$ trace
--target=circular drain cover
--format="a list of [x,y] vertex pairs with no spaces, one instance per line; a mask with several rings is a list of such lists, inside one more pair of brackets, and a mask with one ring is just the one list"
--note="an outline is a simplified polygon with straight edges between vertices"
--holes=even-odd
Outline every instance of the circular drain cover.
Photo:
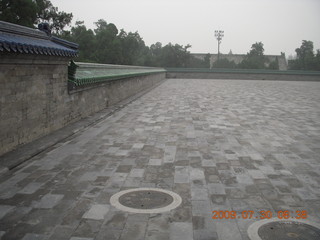
[[180,205],[182,201],[181,197],[177,194],[168,190],[152,188],[137,188],[135,189],[131,189],[122,191],[115,194],[110,198],[110,204],[119,209],[125,211],[135,213],[158,213],[172,210]]
[[161,192],[152,190],[139,190],[141,191],[136,191],[127,193],[120,196],[119,201],[121,204],[127,207],[141,209],[152,209],[164,207],[172,203],[174,198],[170,195],[166,193]]
[[307,224],[296,222],[289,221],[287,222],[274,222],[265,224],[258,229],[258,235],[264,240],[272,240],[276,239],[287,240],[298,239],[319,240],[320,238],[320,229],[317,228]]
[[249,226],[248,231],[248,235],[251,240],[273,240],[277,239],[286,240],[316,240],[320,239],[320,225],[316,222],[312,222],[308,220],[299,220],[295,219],[289,220],[274,218],[272,219],[266,219],[255,222]]

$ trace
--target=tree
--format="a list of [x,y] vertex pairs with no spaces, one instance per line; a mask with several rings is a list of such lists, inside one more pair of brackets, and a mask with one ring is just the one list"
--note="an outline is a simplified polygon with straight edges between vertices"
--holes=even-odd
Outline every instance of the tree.
[[163,67],[186,67],[190,64],[191,56],[190,52],[187,50],[192,46],[190,45],[183,46],[178,44],[172,45],[174,44],[169,43],[161,49],[160,59],[159,60],[157,65]]
[[59,12],[57,7],[54,7],[50,1],[48,0],[36,0],[37,10],[37,16],[36,23],[38,24],[42,22],[48,22],[53,33],[54,33],[58,34],[62,32],[64,28],[70,24],[73,17],[72,13],[60,12]]
[[0,20],[9,22],[29,27],[33,27],[42,22],[48,22],[51,29],[53,33],[61,34],[64,28],[71,23],[72,17],[72,13],[59,12],[57,7],[54,7],[49,0],[0,0]]
[[206,68],[210,68],[211,67],[210,64],[210,60],[211,56],[209,52],[207,55],[206,53],[206,56],[204,58],[204,67]]
[[77,61],[86,61],[84,62],[92,61],[92,57],[93,49],[95,48],[94,37],[94,33],[91,29],[87,29],[83,21],[77,21],[74,27],[72,27],[70,32],[66,32],[66,31],[60,36],[63,37],[63,38],[72,42],[75,42],[79,44],[79,55],[77,59]]
[[264,69],[265,67],[266,62],[268,61],[266,57],[264,55],[264,46],[262,42],[257,42],[253,44],[252,44],[250,52],[248,53],[247,54],[245,58],[239,65],[240,68],[249,69]]
[[264,46],[262,42],[257,42],[253,44],[252,44],[250,52],[248,54],[251,56],[264,56]]
[[118,38],[117,37],[118,33],[118,29],[117,28],[114,24],[110,23],[108,24],[105,20],[101,19],[95,23],[97,27],[94,31],[95,33],[94,45],[93,49],[91,49],[93,52],[93,58],[95,62],[104,63],[120,63],[121,61],[121,44]]
[[0,20],[9,22],[29,27],[34,27],[32,26],[36,23],[37,17],[37,4],[32,0],[1,0],[0,3]]
[[219,59],[219,61],[215,61],[212,65],[212,68],[236,68],[237,65],[236,64],[234,61],[229,61],[228,59],[224,58],[223,59]]
[[136,65],[144,65],[145,63],[146,57],[148,54],[149,49],[147,48],[146,47],[144,42],[138,32],[134,32],[134,33],[131,32],[127,33],[123,30],[121,30],[120,36],[122,53],[123,59],[123,63],[121,64]]
[[295,50],[297,54],[297,59],[293,60],[290,61],[290,69],[299,70],[319,70],[320,63],[319,60],[319,50],[317,51],[317,55],[314,54],[313,43],[312,41],[303,40],[301,46]]
[[318,48],[317,53],[315,57],[316,67],[314,70],[320,71],[320,51]]

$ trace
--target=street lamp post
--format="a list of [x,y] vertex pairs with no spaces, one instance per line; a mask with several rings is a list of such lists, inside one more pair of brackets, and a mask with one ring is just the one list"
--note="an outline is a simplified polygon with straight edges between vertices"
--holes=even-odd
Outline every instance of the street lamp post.
[[215,36],[218,41],[218,60],[219,62],[220,54],[220,45],[222,38],[223,36],[224,38],[224,31],[220,30],[215,30]]

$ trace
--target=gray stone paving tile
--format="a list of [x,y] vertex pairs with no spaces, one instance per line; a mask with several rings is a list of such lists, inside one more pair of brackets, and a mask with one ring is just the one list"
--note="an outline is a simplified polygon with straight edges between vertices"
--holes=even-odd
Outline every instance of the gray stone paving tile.
[[165,149],[164,162],[165,163],[170,163],[175,161],[176,149],[177,149],[176,146],[166,146]]
[[150,159],[148,165],[154,166],[158,166],[162,165],[162,159]]
[[24,223],[28,224],[32,226],[32,232],[30,229],[28,232],[28,228],[24,229],[25,233],[30,233],[30,232],[48,235],[50,233],[54,230],[55,226],[59,224],[61,220],[62,216],[61,212],[58,212],[51,209],[33,209],[26,215],[21,219],[21,222]]
[[61,201],[64,196],[65,195],[57,194],[48,194],[41,198],[41,200],[33,207],[37,208],[41,208],[48,209],[52,208],[60,202],[58,201]]
[[0,219],[0,227],[1,225],[3,229],[11,228],[9,227],[19,222],[20,222],[23,217],[28,214],[29,214],[32,209],[31,207],[17,207],[6,214],[5,214],[3,218]]
[[190,168],[189,173],[190,171],[190,180],[201,180],[205,179],[204,173],[202,169],[196,168]]
[[73,226],[78,225],[81,219],[85,212],[87,212],[90,207],[91,201],[92,200],[86,199],[80,199],[79,201],[75,203],[74,207],[68,210],[62,220],[61,225],[65,226],[65,225],[69,226]]
[[140,169],[134,168],[133,170],[132,168],[128,176],[128,177],[135,178],[142,178],[144,174],[145,169],[144,171],[144,169]]
[[195,187],[197,188],[191,188],[191,199],[192,201],[201,200],[207,200],[208,198],[208,190],[205,188],[201,188]]
[[15,186],[5,186],[7,187],[2,187],[0,191],[0,199],[9,199],[15,196],[18,191],[22,189]]
[[141,182],[141,178],[132,177],[128,177],[122,186],[124,188],[135,188],[139,187]]
[[263,179],[267,177],[263,174],[263,172],[259,170],[258,170],[248,170],[249,175],[254,179]]
[[174,222],[191,222],[192,220],[192,207],[187,205],[186,205],[173,210],[170,212],[171,216],[171,220]]
[[78,237],[71,237],[70,240],[94,240],[94,238],[90,238]]
[[101,220],[105,218],[105,216],[108,212],[110,208],[110,205],[107,205],[97,204],[92,206],[91,207],[85,214],[84,214],[82,218],[98,220]]
[[132,148],[137,149],[142,149],[144,145],[144,143],[135,143],[132,147]]
[[227,194],[226,193],[225,189],[225,185],[220,183],[209,183],[208,185],[208,189],[210,194],[223,195]]
[[128,217],[128,213],[121,211],[117,210],[114,208],[110,208],[110,209],[106,217],[103,227],[105,227],[108,229],[118,230],[121,231],[123,230],[126,223],[127,217]]
[[156,215],[151,215],[149,219],[146,233],[145,238],[147,239],[154,240],[169,239],[169,227],[170,223],[169,218],[167,215],[168,214],[154,214]]
[[176,166],[175,168],[174,183],[188,183],[190,182],[189,171],[189,167],[184,167]]
[[99,232],[101,228],[102,222],[100,221],[88,219],[82,219],[80,223],[72,235],[72,237],[79,237],[93,239]]
[[202,230],[194,230],[194,240],[218,240],[218,237],[216,232],[204,229],[200,229]]
[[314,194],[308,189],[296,189],[295,191],[299,197],[303,200],[315,200],[320,198],[315,194]]
[[209,214],[210,216],[211,212],[211,206],[209,201],[207,200],[194,200],[196,201],[191,201],[192,205],[192,215],[195,216],[199,216],[203,217]]
[[144,239],[147,227],[148,217],[150,216],[145,215],[133,214],[128,216],[127,221],[124,228],[122,233],[120,237],[120,240],[125,240],[130,239],[135,240]]
[[75,228],[64,226],[57,226],[54,230],[52,234],[48,239],[49,240],[58,240],[56,239],[63,240],[69,240],[71,236],[75,229]]
[[192,223],[184,222],[174,222],[170,224],[170,240],[182,240],[180,239],[189,240],[193,240],[193,234],[192,227]]
[[118,240],[120,238],[122,231],[111,229],[113,228],[101,228],[100,232],[98,234],[95,238],[95,240],[107,240],[105,239],[112,240]]
[[202,167],[215,167],[216,165],[216,163],[212,160],[207,159],[203,159],[202,162]]
[[32,226],[28,224],[24,223],[16,223],[14,226],[14,228],[8,228],[5,232],[5,234],[3,234],[2,239],[7,239],[12,240],[21,239],[28,233],[32,232]]
[[16,206],[4,205],[0,205],[0,220],[8,213],[14,209],[15,207]]
[[93,199],[100,195],[100,194],[103,190],[103,186],[92,186],[88,187],[88,188],[87,192],[83,193],[82,196],[83,197],[87,198],[91,198]]
[[47,236],[42,234],[28,233],[21,239],[24,240],[42,240],[47,239]]
[[242,237],[237,225],[236,220],[229,220],[221,219],[217,219],[215,222],[216,229],[218,237],[218,239],[227,239],[238,240],[242,240]]

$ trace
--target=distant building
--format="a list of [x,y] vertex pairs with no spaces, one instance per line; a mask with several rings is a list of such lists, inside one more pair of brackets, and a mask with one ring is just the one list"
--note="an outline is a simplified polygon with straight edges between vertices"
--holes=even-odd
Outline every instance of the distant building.
[[[270,63],[278,59],[279,66],[279,70],[288,70],[288,64],[285,55],[285,53],[281,53],[281,55],[265,55],[265,57],[267,57],[269,59]],[[244,58],[245,58],[246,54],[233,54],[231,50],[230,50],[229,54],[221,54],[220,52],[220,59],[226,59],[230,61],[234,61],[237,64],[241,63]],[[192,56],[199,59],[204,60],[204,59],[207,54],[208,53],[191,53]],[[218,58],[218,54],[210,54],[210,67]]]

